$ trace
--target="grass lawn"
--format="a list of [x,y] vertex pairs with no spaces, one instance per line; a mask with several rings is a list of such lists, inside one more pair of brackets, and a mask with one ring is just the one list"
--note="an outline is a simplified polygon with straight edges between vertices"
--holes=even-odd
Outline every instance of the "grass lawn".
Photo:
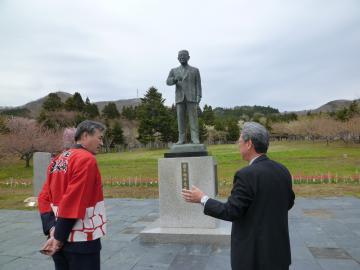
[[[329,174],[347,177],[360,176],[360,145],[346,145],[338,143],[327,146],[323,143],[299,142],[272,142],[268,155],[271,158],[282,163],[287,166],[293,175],[300,176],[310,176],[331,173]],[[157,178],[157,159],[163,157],[164,150],[154,150],[150,151],[137,151],[129,153],[119,153],[98,155],[98,160],[101,172],[104,179],[113,179],[132,178],[136,177],[141,178]],[[220,180],[226,180],[231,182],[235,171],[242,167],[246,166],[246,162],[242,160],[239,154],[238,145],[217,145],[208,147],[209,152],[216,157],[218,164],[218,175]]]
[[[294,185],[294,189],[298,196],[338,196],[351,195],[360,197],[360,183],[360,145],[346,145],[342,143],[333,143],[328,146],[323,142],[272,142],[268,153],[269,157],[284,164],[296,178],[312,178],[321,175],[330,175],[334,177],[356,180],[358,183],[346,184],[302,184]],[[157,181],[157,160],[163,157],[165,150],[137,150],[132,152],[103,154],[96,155],[104,182],[104,192],[107,197],[120,197],[153,198],[157,197],[157,187],[153,185],[137,187],[130,186],[141,181],[150,182]],[[31,181],[33,173],[33,168],[24,168],[24,161],[16,160],[0,160],[0,208],[22,208],[22,200],[32,195]],[[219,188],[221,196],[227,196],[231,188],[232,178],[236,170],[246,166],[246,162],[241,160],[237,145],[217,145],[208,147],[208,151],[218,160],[218,178],[221,184]],[[9,187],[10,182],[18,183],[15,187]],[[113,183],[132,183],[123,186]]]

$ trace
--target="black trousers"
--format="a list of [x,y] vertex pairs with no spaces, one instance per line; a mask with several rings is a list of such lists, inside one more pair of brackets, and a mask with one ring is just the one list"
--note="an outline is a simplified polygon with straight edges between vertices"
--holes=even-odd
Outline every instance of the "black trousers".
[[85,254],[69,252],[61,250],[53,255],[53,259],[55,264],[55,270],[100,270],[100,251],[93,253],[89,253]]

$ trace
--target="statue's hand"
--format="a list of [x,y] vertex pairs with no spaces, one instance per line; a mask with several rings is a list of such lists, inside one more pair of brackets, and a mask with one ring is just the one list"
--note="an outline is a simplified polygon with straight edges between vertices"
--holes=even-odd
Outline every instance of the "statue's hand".
[[200,104],[201,98],[201,96],[197,96],[196,100],[198,104],[199,102]]
[[180,76],[175,76],[175,80],[174,78],[175,83],[181,82],[182,81],[182,77]]

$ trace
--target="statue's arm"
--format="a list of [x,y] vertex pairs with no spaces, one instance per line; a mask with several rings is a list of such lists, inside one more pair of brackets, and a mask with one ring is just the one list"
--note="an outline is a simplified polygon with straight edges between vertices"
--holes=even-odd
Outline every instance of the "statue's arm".
[[177,80],[175,78],[174,72],[172,68],[169,74],[166,82],[168,86],[169,85],[170,86],[176,84]]

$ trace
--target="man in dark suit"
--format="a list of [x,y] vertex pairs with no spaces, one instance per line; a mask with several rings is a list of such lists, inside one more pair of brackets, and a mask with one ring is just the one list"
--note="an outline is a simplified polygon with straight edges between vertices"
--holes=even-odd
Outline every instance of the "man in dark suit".
[[269,135],[267,131],[262,125],[252,122],[247,122],[244,126],[239,139],[240,152],[244,160],[249,161],[249,166],[237,171],[234,177],[233,186],[230,197],[225,203],[209,198],[194,185],[191,190],[183,190],[182,195],[187,202],[204,204],[204,214],[232,222],[231,243],[231,263],[232,269],[247,270],[288,270],[291,263],[291,257],[288,227],[288,211],[294,204],[295,195],[292,189],[291,175],[284,165],[269,159],[266,155],[269,143]]
[[185,125],[186,114],[188,114],[190,127],[191,139],[191,143],[199,144],[199,132],[198,123],[197,108],[202,96],[201,81],[199,70],[196,68],[188,65],[188,60],[190,59],[189,52],[184,50],[178,52],[178,59],[181,65],[178,68],[172,68],[166,81],[167,85],[176,85],[175,101],[176,101],[178,125],[179,137],[177,144],[185,144],[185,131],[186,123]]

